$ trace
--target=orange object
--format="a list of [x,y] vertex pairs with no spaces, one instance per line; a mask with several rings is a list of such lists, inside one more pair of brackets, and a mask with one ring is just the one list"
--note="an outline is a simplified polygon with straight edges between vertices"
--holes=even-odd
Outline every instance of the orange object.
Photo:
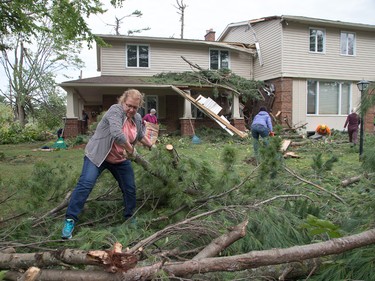
[[317,131],[315,132],[321,135],[331,135],[331,132],[329,127],[328,126],[324,124],[319,124],[321,125],[318,125],[315,131]]
[[272,136],[272,138],[275,134],[272,130],[269,134],[269,136]]

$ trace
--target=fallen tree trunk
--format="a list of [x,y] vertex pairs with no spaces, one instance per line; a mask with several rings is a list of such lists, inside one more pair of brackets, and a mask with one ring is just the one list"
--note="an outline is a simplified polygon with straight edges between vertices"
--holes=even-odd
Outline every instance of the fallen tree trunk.
[[[375,244],[375,228],[361,233],[341,238],[334,239],[324,242],[292,247],[284,249],[275,249],[260,251],[255,251],[244,254],[226,257],[206,258],[198,260],[191,260],[183,262],[159,262],[152,265],[130,269],[126,272],[113,273],[81,271],[76,270],[72,271],[50,270],[41,270],[38,280],[42,281],[47,280],[51,281],[60,280],[70,281],[71,280],[93,280],[97,281],[114,280],[151,280],[159,270],[162,270],[170,276],[184,276],[193,274],[226,271],[231,272],[238,271],[270,265],[274,265],[301,261],[319,257],[342,253],[357,248]],[[26,256],[33,257],[35,263],[40,262],[41,258],[40,254],[20,254],[16,257],[13,255],[5,254],[0,257],[0,269],[6,269],[15,268],[14,265],[25,266],[24,262],[21,258]],[[82,251],[75,251],[79,253],[77,257],[64,255],[64,260],[71,263],[74,261],[82,263],[83,260],[87,260],[87,255]],[[52,266],[52,259],[55,265],[61,264],[61,260],[50,253],[51,261],[47,263]],[[10,276],[15,274],[11,272],[6,274],[5,280],[16,280]],[[30,257],[26,263],[30,265]],[[73,255],[75,250],[70,250]]]
[[372,174],[363,174],[358,176],[352,177],[342,181],[341,184],[344,188],[345,187],[353,183],[358,182],[359,182],[361,178],[366,177],[364,178],[368,178],[374,175],[374,173],[370,173]]

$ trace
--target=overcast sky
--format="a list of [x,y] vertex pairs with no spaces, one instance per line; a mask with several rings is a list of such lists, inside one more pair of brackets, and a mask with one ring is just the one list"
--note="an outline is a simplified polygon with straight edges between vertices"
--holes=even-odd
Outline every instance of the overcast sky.
[[[216,33],[217,39],[228,24],[243,21],[270,16],[292,15],[359,23],[375,25],[375,0],[182,0],[186,6],[184,34],[184,39],[204,39],[205,31],[212,28]],[[121,34],[126,35],[129,30],[150,27],[150,31],[145,31],[136,35],[147,36],[180,38],[181,30],[180,16],[178,12],[176,0],[125,0],[122,9],[114,9],[110,7],[109,0],[104,0],[109,11],[103,15],[90,17],[89,22],[94,33],[101,34],[115,34],[114,25],[116,17],[120,19],[136,10],[140,10],[144,16],[137,18],[125,17],[119,30]],[[82,51],[82,58],[86,64],[86,68],[82,70],[83,78],[101,75],[96,70],[96,62],[95,49]],[[79,70],[74,78],[79,77]]]
[[[184,39],[204,39],[205,31],[212,28],[216,33],[217,39],[228,24],[242,21],[270,16],[292,15],[359,23],[375,25],[375,0],[182,0],[186,7],[185,16]],[[180,38],[181,25],[176,0],[125,0],[123,8],[113,9],[109,4],[109,0],[102,0],[109,12],[102,15],[94,15],[87,21],[95,34],[115,34],[114,26],[115,17],[121,18],[130,14],[136,10],[140,10],[144,16],[139,18],[125,17],[122,22],[120,33],[126,35],[129,30],[151,27],[151,29],[136,35],[159,37],[168,37]],[[99,76],[100,72],[96,72],[96,52],[95,47],[89,50],[85,48],[81,54],[81,58],[87,66],[82,70],[82,78]],[[81,71],[68,72],[72,79],[77,79]],[[58,75],[58,82],[70,80]]]

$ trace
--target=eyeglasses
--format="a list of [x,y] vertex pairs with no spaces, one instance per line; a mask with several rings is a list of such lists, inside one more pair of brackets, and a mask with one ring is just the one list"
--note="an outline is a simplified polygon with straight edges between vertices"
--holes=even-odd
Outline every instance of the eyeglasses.
[[125,106],[130,109],[132,109],[136,111],[137,111],[139,107],[137,106],[130,105],[125,103]]

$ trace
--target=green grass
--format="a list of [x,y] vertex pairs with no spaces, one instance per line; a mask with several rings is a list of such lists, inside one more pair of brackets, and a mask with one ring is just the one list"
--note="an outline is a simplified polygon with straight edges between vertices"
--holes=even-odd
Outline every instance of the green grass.
[[[338,232],[347,235],[372,227],[375,223],[373,218],[375,193],[371,179],[364,179],[347,187],[341,187],[341,181],[363,173],[362,162],[359,161],[358,148],[352,149],[346,141],[347,134],[336,135],[333,143],[313,142],[288,149],[301,157],[284,159],[277,156],[267,160],[267,167],[257,167],[248,161],[253,155],[251,138],[241,139],[224,134],[219,130],[196,130],[202,144],[192,144],[192,137],[161,137],[156,151],[150,151],[140,146],[136,149],[151,163],[152,168],[163,173],[171,181],[166,185],[134,163],[137,186],[138,228],[134,231],[122,218],[121,212],[122,204],[121,194],[113,177],[107,171],[100,177],[89,199],[108,193],[100,199],[86,204],[74,236],[75,240],[66,242],[65,247],[88,249],[108,248],[116,239],[127,246],[154,233],[165,226],[202,212],[226,206],[237,206],[232,211],[220,213],[203,219],[202,225],[207,228],[205,233],[194,233],[188,232],[166,238],[154,244],[163,249],[178,247],[182,249],[197,248],[211,240],[210,233],[221,233],[244,219],[249,219],[248,235],[221,254],[238,254],[254,249],[265,249],[310,243],[314,241],[327,239],[329,233],[313,234],[313,230],[319,232],[325,229],[318,229],[306,219],[312,214],[325,225],[334,225],[338,227]],[[0,198],[0,239],[4,244],[16,240],[25,243],[48,240],[53,242],[40,242],[43,246],[52,248],[61,247],[59,242],[64,209],[55,216],[47,218],[39,224],[32,226],[33,221],[61,203],[67,192],[73,190],[81,171],[84,152],[83,148],[71,146],[67,149],[48,152],[38,150],[44,143],[25,144],[0,146]],[[301,177],[320,186],[344,199],[345,205],[329,194],[290,175],[282,169],[272,174],[280,161]],[[333,156],[339,158],[330,171],[322,169],[318,174],[312,167],[313,160],[320,152],[323,164]],[[237,190],[214,200],[201,204],[197,200],[225,192],[236,185],[250,174],[254,176]],[[279,199],[257,208],[246,207],[277,196],[290,194],[307,196],[294,199]],[[172,144],[180,158],[177,168],[172,165],[171,155],[164,149],[166,144]],[[364,149],[367,154],[374,148],[375,136],[368,135]],[[175,209],[184,205],[189,206],[183,212],[170,216]],[[164,216],[168,217],[154,225],[151,220]],[[196,195],[184,192],[189,188],[196,191]],[[27,247],[17,251],[31,251]],[[227,161],[222,157],[225,150]],[[2,223],[5,218],[8,222]],[[233,165],[228,165],[233,160]]]

